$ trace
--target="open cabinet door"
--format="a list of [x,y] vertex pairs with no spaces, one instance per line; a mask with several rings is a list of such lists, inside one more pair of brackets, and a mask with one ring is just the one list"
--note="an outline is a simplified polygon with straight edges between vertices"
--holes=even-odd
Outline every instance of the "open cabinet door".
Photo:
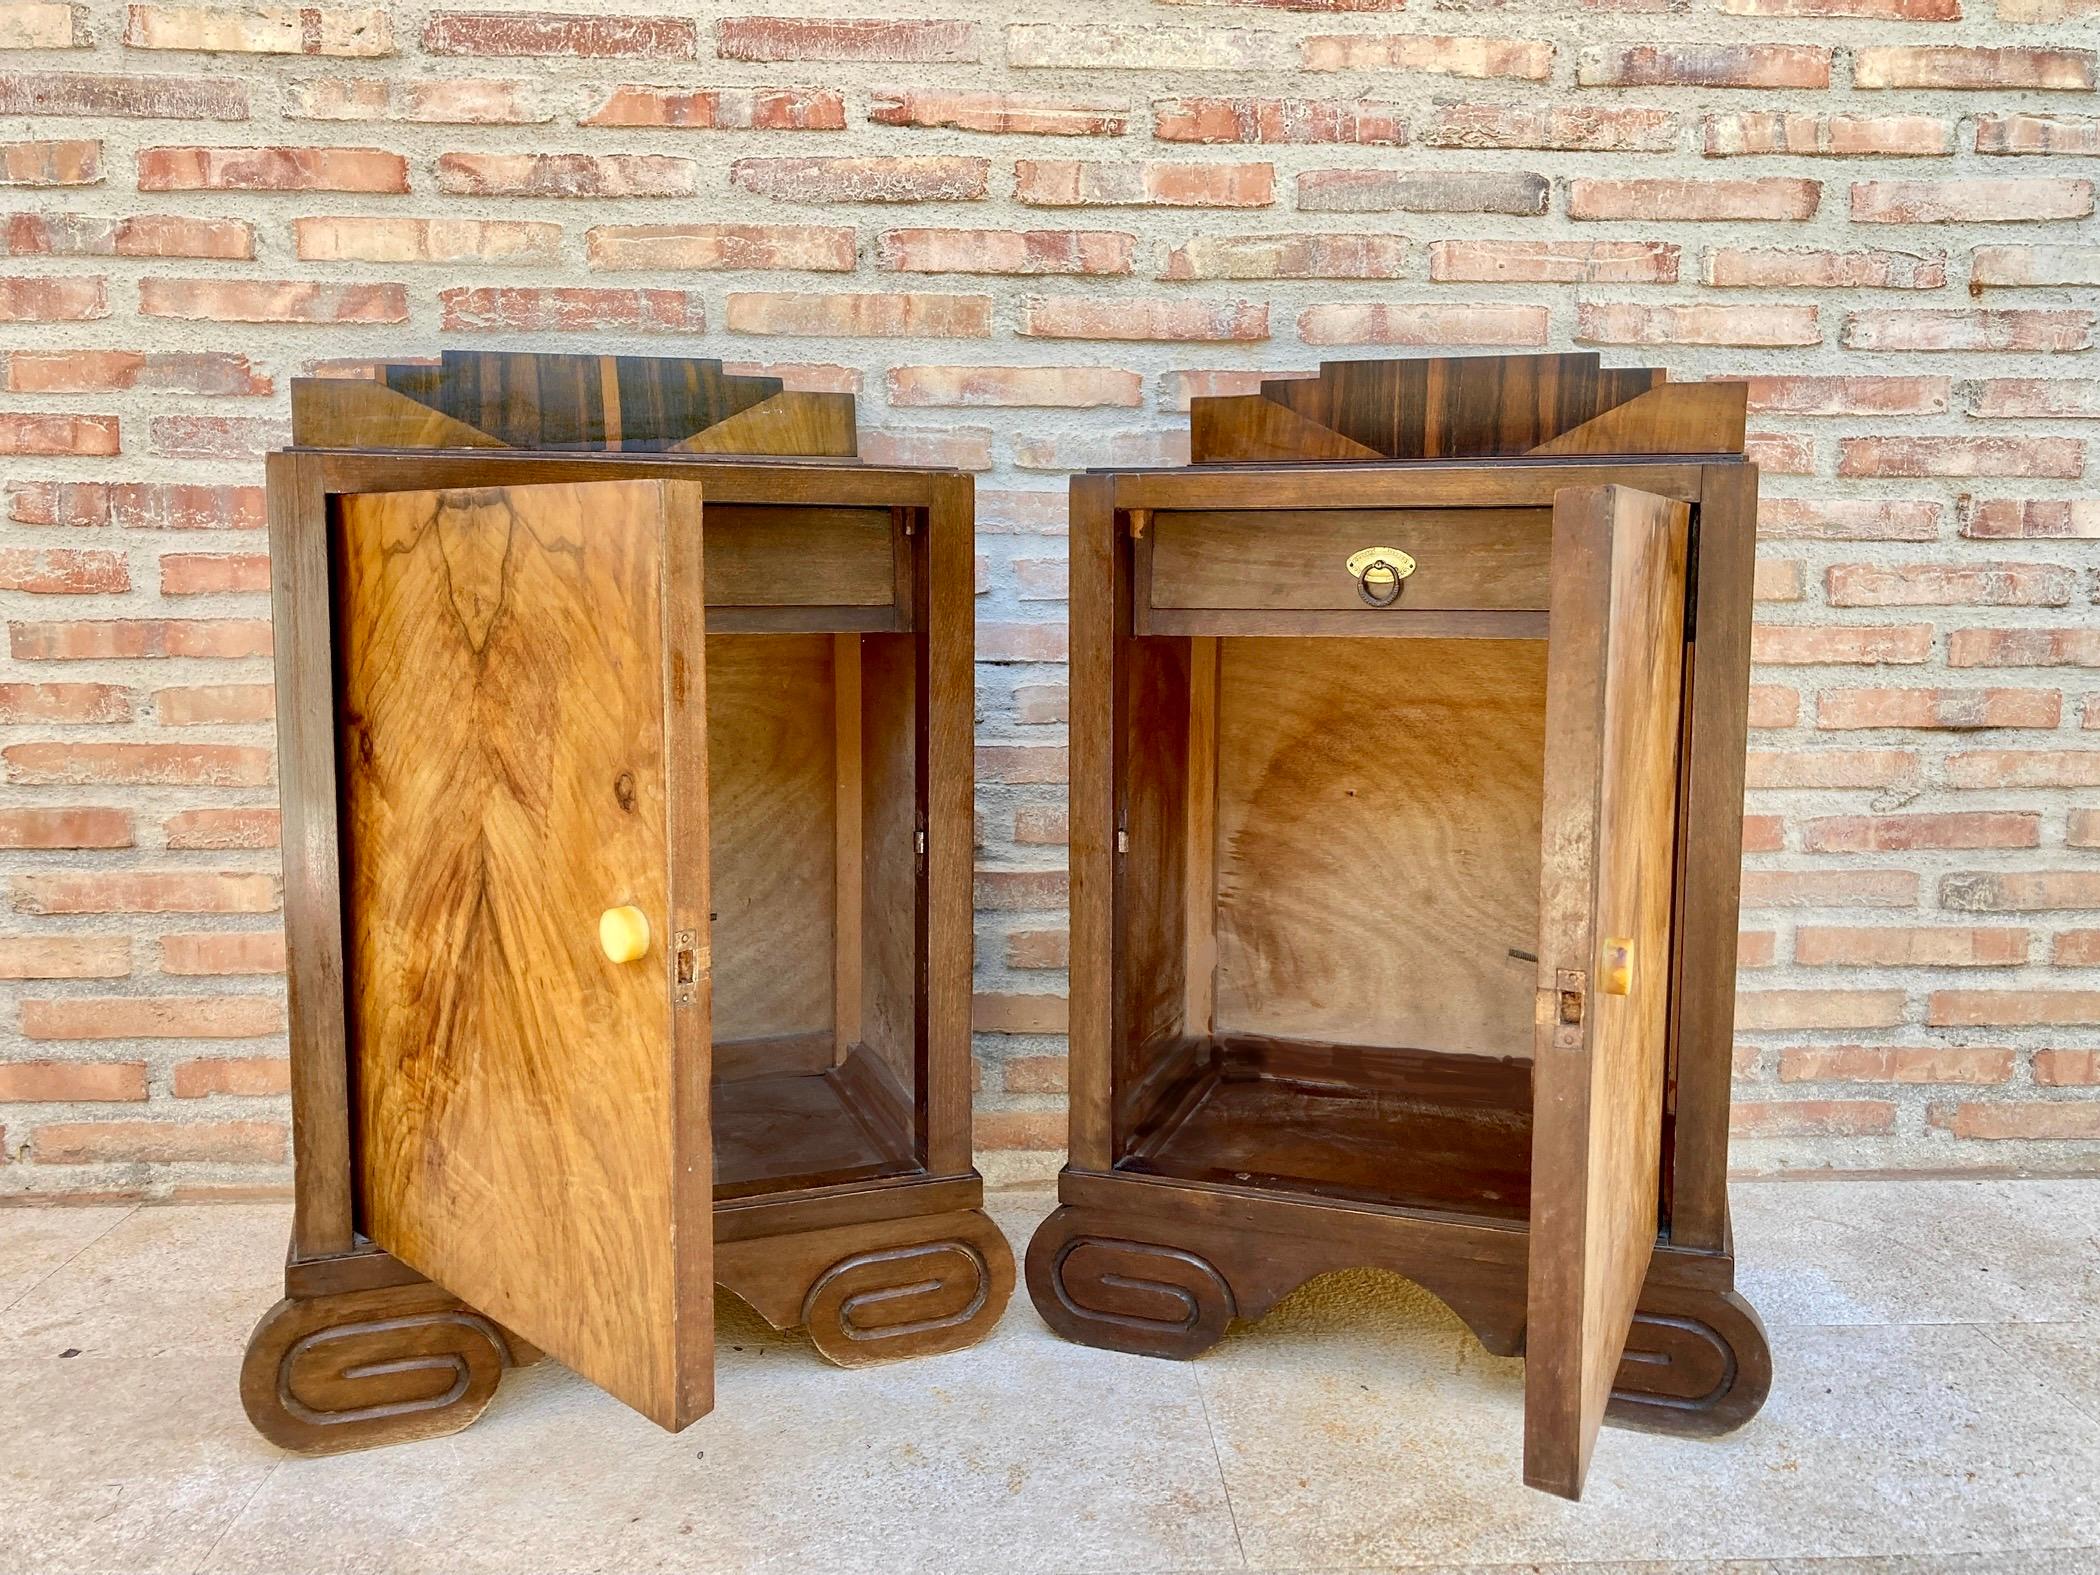
[[1562,489],[1554,504],[1549,642],[1526,1358],[1525,1479],[1530,1486],[1578,1497],[1657,1238],[1687,561],[1688,510],[1677,502],[1619,486]]
[[332,526],[343,918],[359,1229],[382,1249],[671,1430],[712,1407],[712,1217],[709,1109],[708,842],[700,486],[640,480],[345,495]]

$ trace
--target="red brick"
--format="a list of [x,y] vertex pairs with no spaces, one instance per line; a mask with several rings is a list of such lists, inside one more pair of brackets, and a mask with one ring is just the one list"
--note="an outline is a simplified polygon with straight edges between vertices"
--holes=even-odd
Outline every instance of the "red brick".
[[1790,871],[1751,869],[1742,874],[1741,901],[1745,910],[1758,911],[1797,908],[1861,908],[1914,909],[1919,902],[1919,877],[1912,871],[1863,869]]
[[1093,467],[1130,468],[1185,466],[1190,462],[1189,432],[1183,427],[1143,429],[1113,433],[1104,436],[1068,432],[1018,436],[1013,441],[1013,464],[1023,470],[1066,472]]
[[1408,243],[1402,236],[1273,232],[1267,234],[1230,236],[1201,235],[1170,251],[1158,277],[1169,280],[1342,278],[1383,279],[1400,277],[1405,265]]
[[23,456],[111,456],[120,451],[118,418],[110,416],[79,416],[22,412],[0,412],[0,455]]
[[1850,212],[1853,222],[1903,224],[2005,222],[2038,222],[2084,218],[2094,212],[2093,184],[2083,180],[1969,180],[1937,181],[1873,181],[1853,183],[1850,194]]
[[1761,498],[1757,517],[1760,538],[1780,540],[1870,540],[1929,541],[1939,538],[1942,505],[1928,500],[1812,499]]
[[1721,288],[1940,289],[1948,282],[1945,254],[1918,254],[1872,250],[1844,251],[1796,248],[1717,248],[1707,251],[1703,272],[1704,283]]
[[2098,314],[2084,310],[2035,308],[1993,310],[1935,309],[1891,309],[1850,312],[1841,337],[1845,348],[1884,351],[1972,351],[2069,352],[2091,348]]
[[1005,939],[1004,957],[1008,966],[1023,969],[1055,969],[1069,966],[1069,934],[1062,930],[1023,930],[1009,933]]
[[[67,1103],[143,1101],[147,1096],[146,1066],[141,1061],[89,1062],[35,1060],[0,1063],[0,1103]],[[53,1003],[24,1002],[24,1008]]]
[[1004,1085],[1008,1093],[1035,1094],[1065,1093],[1069,1082],[1067,1058],[1060,1056],[1008,1056],[1003,1063]]
[[1916,781],[1919,761],[1915,751],[1895,748],[1827,749],[1796,749],[1780,751],[1751,751],[1746,762],[1746,782],[1749,787],[1768,789],[1861,788],[1903,785]]
[[2075,381],[2028,378],[1988,379],[1975,386],[1969,397],[1969,414],[1988,419],[2100,419],[2100,380]]
[[1739,969],[1765,968],[1773,965],[1776,958],[1776,937],[1772,931],[1741,932],[1738,938],[1737,965]]
[[2049,1048],[2035,1051],[2032,1059],[2034,1082],[2045,1087],[2093,1086],[2100,1083],[2100,1050]]
[[1375,101],[1242,96],[1165,98],[1153,101],[1152,109],[1154,138],[1163,142],[1220,144],[1349,144],[1398,146],[1407,143],[1405,106]]
[[15,912],[36,914],[155,913],[260,913],[276,911],[280,904],[279,882],[274,875],[190,870],[160,872],[121,870],[16,874],[8,877],[9,902]]
[[388,9],[380,6],[326,9],[272,5],[250,7],[187,6],[130,4],[123,42],[132,49],[370,58],[393,54],[394,46]]
[[1927,1113],[1933,1125],[1949,1129],[1957,1139],[1988,1141],[2004,1140],[2087,1141],[2100,1138],[2100,1102],[2081,1100],[2076,1102],[2035,1100],[1999,1103],[1963,1101],[1950,1108],[1935,1105]]
[[0,979],[108,978],[130,975],[130,939],[126,936],[17,936],[0,936]]
[[294,252],[301,260],[400,263],[502,262],[519,264],[560,262],[562,229],[560,224],[495,220],[410,218],[361,215],[302,218],[293,221]]
[[16,622],[9,624],[11,654],[18,660],[126,659],[140,657],[179,656],[228,658],[270,655],[270,626],[267,620],[226,619],[208,620],[119,619],[90,621]]
[[2080,1026],[2100,1024],[2100,990],[2053,990],[2029,988],[1997,990],[1937,990],[1928,999],[1927,1021],[1931,1026],[1954,1027],[2005,1026]]
[[2002,967],[2023,965],[2028,959],[2029,937],[2026,929],[1932,926],[1859,928],[1803,925],[1796,931],[1795,961],[1806,966],[1875,967]]
[[1091,68],[1153,71],[1211,70],[1244,71],[1282,68],[1286,63],[1286,42],[1280,34],[1238,28],[1154,26],[1103,26],[1040,23],[1010,25],[1006,30],[1008,64],[1018,69],[1064,69]]
[[698,163],[690,158],[639,154],[453,153],[441,154],[436,165],[439,191],[451,195],[566,197],[686,197],[696,194]]
[[1796,690],[1785,686],[1766,684],[1754,684],[1750,687],[1748,704],[1749,728],[1763,730],[1791,728],[1799,721],[1800,696]]
[[1027,231],[906,228],[884,231],[877,237],[875,259],[878,270],[911,272],[1032,275],[1109,275],[1130,273],[1135,239],[1128,233],[1112,231]]
[[2016,562],[1976,564],[1836,564],[1827,569],[1826,588],[1830,605],[1843,607],[1953,605],[1980,606],[2063,606],[2078,591],[2075,571],[2058,565]]
[[139,1120],[102,1122],[44,1123],[31,1134],[30,1155],[35,1162],[47,1164],[281,1164],[286,1156],[288,1132],[284,1124],[276,1121],[184,1122]]
[[1945,156],[1955,152],[1953,123],[1924,115],[1859,116],[1770,111],[1706,115],[1702,124],[1702,148],[1707,157],[1772,155],[1809,156]]
[[1424,146],[1477,149],[1506,148],[1585,152],[1668,153],[1677,149],[1680,119],[1674,111],[1625,107],[1603,108],[1555,104],[1438,103],[1427,107],[1428,121],[1417,137]]
[[171,1089],[176,1098],[198,1098],[214,1096],[256,1097],[281,1095],[289,1091],[289,1061],[281,1057],[214,1057],[189,1060],[175,1065]]
[[1752,89],[1824,89],[1831,84],[1831,50],[1801,44],[1738,44],[1630,45],[1594,45],[1583,48],[1577,60],[1578,86],[1747,88]]
[[0,322],[83,321],[109,316],[106,281],[98,276],[48,277],[0,277]]
[[137,154],[138,188],[142,191],[324,191],[370,193],[403,193],[409,189],[407,161],[402,155],[378,149],[302,147],[226,148],[173,146],[144,148]]
[[1840,1046],[1789,1047],[1781,1051],[1778,1076],[1782,1082],[1818,1081],[1923,1084],[1999,1085],[2010,1081],[2016,1052],[2003,1047],[1883,1046]]
[[405,288],[397,284],[330,284],[308,281],[283,280],[146,278],[140,281],[140,310],[147,317],[254,323],[398,323],[408,321],[409,309]]
[[792,225],[696,224],[592,227],[586,238],[590,266],[609,270],[644,269],[851,271],[855,265],[855,232],[849,228]]
[[1999,92],[2021,89],[2093,91],[2096,85],[2095,56],[2091,51],[2007,47],[1904,45],[1860,48],[1854,54],[1853,81],[1856,88],[1972,89]]
[[1525,171],[1402,171],[1387,169],[1331,169],[1304,172],[1296,180],[1296,206],[1305,212],[1379,212],[1498,213],[1534,217],[1545,214],[1552,186],[1545,176]]
[[228,809],[197,809],[181,811],[169,816],[163,826],[167,846],[174,849],[268,849],[280,845],[280,813],[273,807],[253,807]]
[[1676,283],[1679,275],[1680,247],[1661,241],[1550,241],[1454,240],[1433,242],[1429,249],[1429,279],[1438,282],[1542,283]]
[[1708,345],[1770,347],[1820,344],[1822,339],[1818,308],[1812,305],[1765,305],[1749,307],[1689,305],[1651,306],[1633,303],[1581,302],[1577,307],[1575,337],[1576,343],[1614,345]]
[[1941,877],[1937,899],[1943,909],[1960,912],[1999,913],[2045,912],[2100,907],[2100,872],[2085,870],[1959,873]]
[[834,89],[729,87],[702,89],[675,89],[625,84],[610,90],[577,122],[581,125],[598,126],[752,130],[843,130],[846,124],[843,94]]
[[1724,14],[1757,17],[1823,17],[1860,18],[1906,22],[1956,21],[1962,19],[1962,0],[1721,0],[1720,9]]
[[103,178],[101,167],[102,143],[91,139],[62,139],[58,140],[24,140],[0,142],[0,186],[47,187],[73,187],[99,184]]
[[1647,219],[1675,223],[1705,221],[1790,222],[1813,218],[1820,204],[1821,186],[1817,180],[1792,177],[1765,177],[1738,179],[1573,179],[1568,183],[1567,216],[1575,220]]
[[2028,113],[1985,114],[1977,118],[1976,151],[1984,155],[2050,155],[2089,156],[2100,155],[2100,118]]
[[59,50],[92,47],[93,40],[80,7],[61,0],[16,0],[0,13],[0,50]]
[[174,595],[268,591],[270,584],[269,560],[265,553],[245,554],[166,554],[160,560],[162,595]]
[[154,718],[163,726],[205,725],[269,721],[274,713],[274,686],[268,683],[231,683],[158,689],[153,696]]
[[221,1039],[264,1037],[282,1032],[285,1025],[284,1001],[272,996],[223,994],[207,996],[107,997],[71,997],[59,1000],[22,1000],[21,1021],[24,1036],[33,1040],[97,1040],[151,1038],[198,1038]]
[[980,1110],[975,1113],[973,1132],[976,1145],[982,1150],[1058,1151],[1065,1147],[1068,1133],[1068,1115],[1061,1103],[1057,1108],[1049,1110]]
[[759,292],[730,294],[727,298],[726,326],[730,331],[756,334],[867,337],[988,337],[991,331],[991,297],[983,295],[872,293],[827,295]]
[[1077,136],[1121,136],[1128,129],[1131,108],[1126,100],[1045,93],[927,88],[888,88],[874,91],[867,117],[872,124],[990,133]]
[[1381,302],[1337,302],[1307,307],[1297,318],[1300,338],[1309,345],[1370,344],[1434,347],[1479,345],[1484,346],[1541,347],[1547,343],[1548,311],[1545,306],[1525,305],[1450,306],[1437,304],[1389,304]]
[[1986,287],[2033,287],[2087,285],[2100,285],[2100,246],[2042,245],[2034,246],[1978,246],[1972,254],[1971,289],[1976,294]]
[[1020,332],[1023,336],[1090,340],[1245,342],[1269,337],[1269,307],[1260,303],[1169,300],[1104,300],[1062,296],[1025,298],[1021,304]]
[[290,440],[290,423],[281,417],[177,415],[152,417],[149,426],[152,453],[167,458],[259,460],[267,451],[285,446]]
[[827,60],[846,61],[890,61],[907,63],[976,62],[982,57],[976,25],[958,20],[836,20],[757,17],[723,19],[714,24],[715,49],[721,59],[752,61]]
[[697,51],[697,24],[677,18],[522,12],[468,13],[434,14],[426,24],[421,42],[426,53],[443,56],[481,55],[488,56],[691,59]]
[[[859,459],[873,465],[940,466],[983,472],[991,467],[991,429],[950,425],[937,429],[862,428],[859,435]],[[990,660],[984,653],[981,630],[978,660]]]
[[2067,844],[2074,847],[2100,847],[2100,809],[2088,808],[2074,808],[2069,815],[2066,833]]
[[40,594],[120,593],[130,588],[128,560],[122,553],[58,548],[0,547],[0,590]]
[[1991,789],[2004,787],[2077,788],[2100,787],[2100,751],[2048,750],[1985,750],[1955,754],[1946,761],[1947,780],[1951,787]]
[[262,786],[273,781],[273,752],[265,747],[218,744],[104,743],[57,743],[33,742],[6,746],[0,753],[9,782],[37,785],[79,785],[105,783],[148,785]]
[[1882,1100],[1735,1102],[1730,1111],[1730,1132],[1737,1137],[1837,1137],[1886,1135],[1894,1131],[1895,1105]]
[[1064,911],[1069,903],[1068,872],[1061,870],[996,870],[978,869],[975,874],[973,906],[979,910],[998,911]]
[[1013,836],[1017,843],[1027,845],[1063,846],[1069,842],[1069,814],[1063,807],[1023,806],[1016,809],[1013,819]]
[[1858,376],[1842,377],[1789,375],[1747,377],[1749,408],[1752,412],[1823,416],[1838,415],[1911,415],[1944,414],[1951,406],[1952,379],[1927,376]]
[[1436,36],[1424,34],[1349,34],[1307,36],[1302,42],[1302,65],[1308,71],[1393,70],[1480,79],[1507,78],[1543,82],[1550,76],[1555,47],[1546,41],[1501,38]]
[[14,351],[0,360],[0,385],[13,392],[59,393],[139,390],[164,393],[211,395],[264,395],[273,391],[272,378],[256,369],[246,356],[228,352],[84,350],[66,351]]
[[1805,593],[1805,573],[1803,564],[1797,560],[1780,560],[1760,557],[1756,560],[1753,571],[1752,591],[1753,599],[1759,602],[1785,602],[1802,600]]
[[971,1027],[973,1032],[1009,1034],[1061,1034],[1067,1031],[1067,998],[1062,995],[1036,994],[978,994],[972,998]]
[[[0,808],[0,849],[46,849],[126,848],[135,845],[131,812],[116,808],[36,808]],[[6,752],[27,748],[60,749],[59,745],[13,745]],[[10,781],[35,781],[9,770]]]
[[738,159],[730,168],[730,184],[759,195],[792,202],[884,203],[983,200],[989,193],[989,159],[955,156],[853,156],[844,157],[767,157]]
[[1061,159],[1021,159],[1016,162],[1015,200],[1030,206],[1262,207],[1274,202],[1273,166],[1265,163],[1183,163],[1156,161],[1114,163]]
[[0,115],[60,116],[83,119],[120,118],[221,121],[245,121],[249,116],[247,88],[237,81],[169,75],[104,75],[70,72],[0,73]]
[[4,235],[7,253],[19,256],[48,256],[189,257],[246,261],[254,256],[254,226],[240,220],[145,214],[120,217],[74,213],[15,214],[6,217]]
[[1814,818],[1803,825],[1803,848],[1811,852],[1905,852],[1934,849],[2029,848],[2039,846],[2039,815],[2022,811],[1969,811],[1874,815],[1849,815]]
[[1142,402],[1143,380],[1137,372],[1107,368],[1055,367],[909,366],[891,369],[887,377],[887,398],[891,406],[1092,408],[1106,406],[1136,407]]
[[284,115],[291,120],[358,121],[488,125],[546,124],[555,116],[549,100],[537,83],[485,78],[455,79],[407,79],[326,77],[281,84],[285,95]]
[[1839,476],[1956,477],[2040,477],[2078,479],[2084,472],[2085,449],[2082,440],[2067,438],[1866,438],[1841,440]]
[[1978,501],[1961,516],[1960,535],[1980,539],[2100,539],[2100,501],[2085,499],[2032,500],[1986,499]]
[[284,935],[278,931],[217,931],[192,934],[170,934],[160,939],[160,972],[180,976],[260,975],[281,974],[285,967]]
[[1947,656],[1949,667],[1990,666],[2067,666],[2100,667],[2100,628],[2031,629],[1964,628],[1950,631]]
[[678,290],[572,287],[517,287],[450,288],[439,292],[442,328],[449,332],[548,333],[594,333],[604,331],[639,333],[698,333],[706,328],[701,296]]
[[133,718],[132,693],[122,685],[99,683],[0,683],[0,725],[35,723],[86,724],[127,722]]
[[1898,1026],[1904,1020],[1905,992],[1900,989],[1789,989],[1740,992],[1737,998],[1736,1027],[1738,1032],[1788,1031],[1818,1028],[1877,1028]]

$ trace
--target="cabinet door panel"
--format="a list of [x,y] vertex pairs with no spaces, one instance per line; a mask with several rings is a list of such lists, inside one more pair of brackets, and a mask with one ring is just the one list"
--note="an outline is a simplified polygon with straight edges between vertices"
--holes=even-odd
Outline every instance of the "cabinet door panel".
[[[360,1227],[379,1246],[667,1427],[680,1428],[711,1406],[712,1309],[706,773],[699,486],[688,482],[622,481],[350,495],[339,500],[333,533],[346,980]],[[617,963],[600,935],[601,914],[637,908],[650,933],[641,957]]]
[[1525,1477],[1532,1486],[1577,1497],[1657,1237],[1689,511],[1680,503],[1618,486],[1564,489],[1556,496],[1548,673],[1527,1339]]

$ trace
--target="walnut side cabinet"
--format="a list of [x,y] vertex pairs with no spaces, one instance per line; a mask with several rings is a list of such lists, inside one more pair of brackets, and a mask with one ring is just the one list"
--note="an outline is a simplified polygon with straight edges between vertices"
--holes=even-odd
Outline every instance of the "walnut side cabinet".
[[1574,355],[1336,363],[1247,395],[1193,401],[1191,467],[1082,475],[1071,488],[1071,1159],[1026,1263],[1035,1306],[1067,1338],[1122,1351],[1193,1357],[1318,1273],[1358,1265],[1397,1270],[1441,1297],[1493,1353],[1525,1356],[1524,1476],[1533,1486],[1576,1497],[1602,1417],[1692,1434],[1727,1430],[1757,1411],[1771,1376],[1762,1327],[1735,1287],[1725,1190],[1756,473],[1742,458],[1742,384],[1681,384]]
[[715,1286],[846,1365],[970,1344],[998,1319],[1015,1280],[1011,1252],[985,1215],[970,1145],[972,482],[967,474],[858,464],[850,397],[784,393],[776,380],[725,376],[718,363],[585,356],[447,355],[442,364],[381,367],[377,380],[294,383],[294,444],[268,466],[285,854],[296,1205],[284,1296],[254,1331],[241,1378],[245,1408],[263,1434],[293,1451],[330,1452],[456,1431],[486,1407],[504,1368],[548,1352],[665,1427],[678,1429],[711,1407]]

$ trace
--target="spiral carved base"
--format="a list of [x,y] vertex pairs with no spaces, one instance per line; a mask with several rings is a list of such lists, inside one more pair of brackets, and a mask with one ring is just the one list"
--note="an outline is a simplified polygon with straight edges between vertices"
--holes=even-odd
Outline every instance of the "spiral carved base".
[[802,1301],[800,1319],[818,1352],[834,1364],[850,1367],[959,1349],[981,1341],[1002,1314],[1014,1285],[1013,1255],[1002,1233],[979,1211],[952,1217],[947,1231],[933,1239],[861,1248],[831,1261],[815,1277]]
[[1761,1322],[1747,1301],[1735,1292],[1662,1290],[1652,1286],[1644,1296],[1630,1333],[1607,1414],[1611,1421],[1648,1430],[1698,1436],[1719,1435],[1740,1426],[1759,1410],[1769,1391],[1772,1373],[1770,1352]]
[[284,1449],[310,1455],[337,1453],[446,1435],[470,1425],[488,1405],[513,1354],[506,1332],[432,1284],[413,1284],[280,1301],[264,1315],[251,1336],[241,1375],[241,1397],[249,1419],[263,1436]]
[[1198,1356],[1220,1340],[1235,1312],[1234,1294],[1212,1262],[1191,1250],[1132,1239],[1105,1226],[1098,1232],[1070,1210],[1061,1210],[1035,1235],[1026,1258],[1030,1294],[1047,1325],[1066,1339],[1114,1350],[1179,1359]]

